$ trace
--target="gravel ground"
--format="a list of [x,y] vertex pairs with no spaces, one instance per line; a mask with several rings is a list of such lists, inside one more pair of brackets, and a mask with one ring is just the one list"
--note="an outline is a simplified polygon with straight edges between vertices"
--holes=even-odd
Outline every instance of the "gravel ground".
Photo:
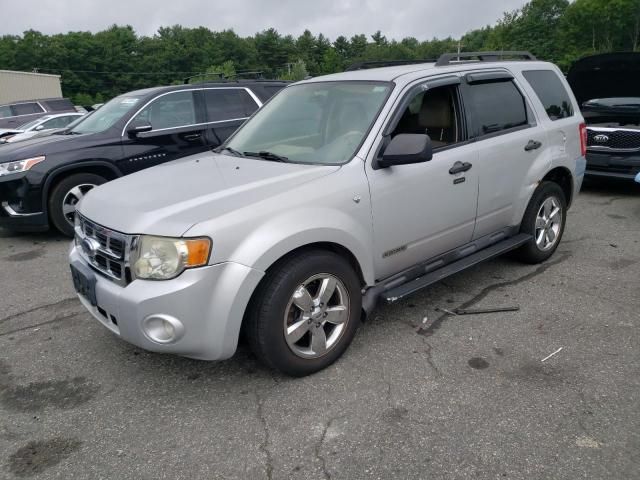
[[[211,363],[146,353],[117,339],[84,311],[72,291],[66,259],[68,241],[53,234],[21,235],[0,231],[0,478],[119,479],[321,479],[398,478],[625,479],[640,478],[640,191],[631,184],[588,185],[569,213],[566,234],[554,258],[540,266],[526,266],[502,257],[450,278],[393,306],[381,306],[360,330],[347,354],[331,368],[305,379],[291,379],[262,368],[243,346],[231,361]],[[455,317],[438,314],[436,308],[512,306],[520,305],[519,312]],[[561,351],[543,363],[541,359],[562,347]]]

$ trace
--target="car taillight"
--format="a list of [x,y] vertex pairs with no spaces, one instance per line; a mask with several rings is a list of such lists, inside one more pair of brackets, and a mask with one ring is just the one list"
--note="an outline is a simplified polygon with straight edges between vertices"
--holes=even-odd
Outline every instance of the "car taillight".
[[587,128],[585,123],[581,123],[579,127],[581,154],[583,156],[585,156],[587,151]]

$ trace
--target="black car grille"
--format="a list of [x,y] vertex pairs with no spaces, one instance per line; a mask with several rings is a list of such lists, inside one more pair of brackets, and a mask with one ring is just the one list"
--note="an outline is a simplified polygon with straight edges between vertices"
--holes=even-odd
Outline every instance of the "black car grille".
[[608,130],[588,129],[588,141],[587,143],[588,147],[596,149],[620,150],[624,151],[631,150],[640,150],[640,130]]
[[[127,284],[125,260],[126,247],[130,238],[126,235],[101,226],[87,219],[76,213],[78,217],[78,223],[76,227],[76,243],[83,256],[93,268],[115,282],[122,284]],[[94,240],[99,244],[99,248],[89,251],[83,245],[84,240]]]

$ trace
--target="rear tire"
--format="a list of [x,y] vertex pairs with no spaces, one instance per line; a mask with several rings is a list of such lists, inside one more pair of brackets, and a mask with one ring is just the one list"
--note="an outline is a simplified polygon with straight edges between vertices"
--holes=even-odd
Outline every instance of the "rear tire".
[[554,182],[542,182],[534,192],[522,220],[520,232],[532,235],[532,239],[513,253],[515,258],[526,263],[535,264],[543,262],[552,256],[560,242],[565,228],[567,207],[565,195],[561,187]]
[[338,255],[327,251],[317,250],[302,252],[285,260],[268,272],[255,293],[245,318],[244,331],[251,349],[258,359],[267,365],[289,375],[298,377],[308,375],[323,369],[330,365],[342,355],[353,339],[360,322],[361,314],[361,295],[360,280],[348,262]]
[[106,183],[108,180],[101,176],[91,173],[77,173],[69,176],[60,181],[52,190],[49,199],[49,215],[51,222],[55,228],[63,234],[69,237],[74,237],[74,227],[73,220],[76,204],[88,191],[99,185]]

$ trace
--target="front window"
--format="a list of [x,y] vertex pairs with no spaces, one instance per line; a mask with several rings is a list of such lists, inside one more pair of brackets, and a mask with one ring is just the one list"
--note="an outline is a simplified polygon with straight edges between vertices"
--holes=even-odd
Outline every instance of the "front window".
[[[160,96],[143,109],[131,122],[132,125],[145,124],[150,124],[154,130],[158,130],[192,125],[196,123],[195,116],[195,108],[193,94],[191,91],[179,91]],[[106,107],[101,107],[100,111]]]
[[[367,82],[343,81],[339,82],[324,82],[295,85],[283,90],[240,129],[226,146],[244,155],[253,156],[257,153],[268,153],[290,162],[316,164],[341,164],[350,160],[364,139],[390,91],[392,85],[387,82]],[[264,159],[269,155],[261,155]]]
[[33,128],[37,126],[49,117],[42,117],[35,120],[30,121],[19,126],[18,129],[23,130],[28,130]]
[[142,98],[141,96],[124,95],[114,98],[90,116],[83,117],[83,120],[70,130],[72,134],[86,134],[103,132],[108,129],[139,105]]

